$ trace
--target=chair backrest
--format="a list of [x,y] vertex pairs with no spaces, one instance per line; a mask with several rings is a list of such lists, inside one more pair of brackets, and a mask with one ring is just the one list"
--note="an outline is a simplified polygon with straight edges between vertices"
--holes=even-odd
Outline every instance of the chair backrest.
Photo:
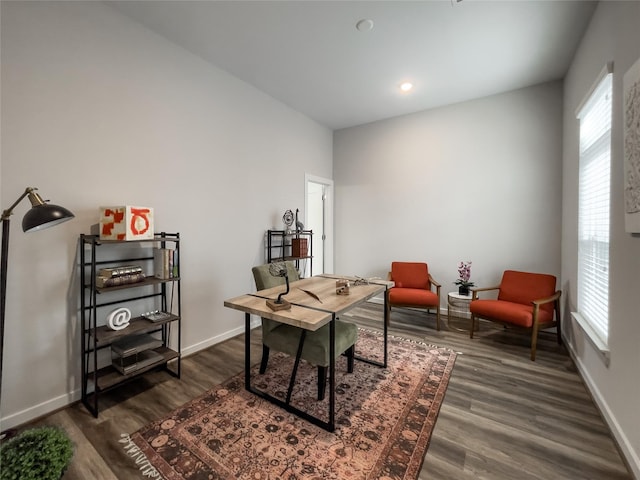
[[[499,290],[498,299],[515,303],[530,305],[533,300],[542,299],[550,296],[554,294],[556,290],[556,277],[552,275],[517,271],[509,270],[504,271]],[[553,314],[554,303],[549,303],[541,306],[541,308]]]
[[[266,265],[254,266],[252,271],[257,290],[263,290],[281,285],[285,285],[285,278],[271,275],[269,271],[270,264],[264,264]],[[291,282],[299,280],[299,274],[292,261],[285,261],[289,280]],[[279,324],[279,323],[262,317],[262,322],[263,334],[269,332]]]
[[[286,284],[284,277],[279,277],[271,275],[269,271],[270,264],[266,264],[264,265],[256,266],[252,268],[252,271],[257,290],[262,290]],[[291,282],[299,280],[299,275],[292,261],[285,261],[289,280]]]
[[414,262],[392,262],[391,269],[391,278],[395,283],[395,287],[402,288],[430,289],[431,287],[429,277],[428,266],[426,263]]

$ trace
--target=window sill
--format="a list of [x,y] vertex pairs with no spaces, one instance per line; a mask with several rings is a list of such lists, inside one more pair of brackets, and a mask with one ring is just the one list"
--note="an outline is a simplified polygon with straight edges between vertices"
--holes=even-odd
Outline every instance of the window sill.
[[572,317],[585,333],[590,342],[603,359],[604,363],[608,366],[610,361],[610,351],[608,345],[604,342],[591,325],[579,312],[571,312]]

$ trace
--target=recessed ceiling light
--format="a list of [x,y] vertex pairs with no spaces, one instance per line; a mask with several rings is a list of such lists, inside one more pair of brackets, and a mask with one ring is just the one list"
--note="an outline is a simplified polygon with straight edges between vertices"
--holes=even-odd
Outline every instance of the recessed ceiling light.
[[410,82],[404,82],[400,84],[400,90],[403,92],[408,92],[412,90],[413,88],[413,84]]
[[371,19],[361,19],[356,23],[356,27],[358,31],[363,32],[369,31],[373,29],[374,23]]

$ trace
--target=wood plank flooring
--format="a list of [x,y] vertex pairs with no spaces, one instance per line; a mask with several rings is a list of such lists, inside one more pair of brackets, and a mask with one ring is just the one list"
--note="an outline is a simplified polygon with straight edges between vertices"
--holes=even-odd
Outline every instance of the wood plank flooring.
[[[421,312],[398,309],[392,312],[390,334],[422,341],[459,352],[419,479],[562,480],[603,480],[632,479],[609,432],[564,348],[557,345],[554,332],[541,332],[536,363],[529,361],[529,337],[486,322],[472,341],[466,333],[450,330],[444,317],[442,331],[435,331],[435,316]],[[76,447],[74,458],[62,480],[118,480],[144,478],[134,460],[124,453],[121,435],[130,433],[243,370],[244,338],[240,335],[182,360],[182,380],[175,379],[164,372],[154,372],[101,397],[100,414],[97,420],[79,403],[40,419],[36,424],[60,425],[68,431]],[[369,303],[342,317],[366,328],[381,328],[382,306]],[[258,329],[252,333],[253,362],[259,361],[260,334]],[[468,321],[452,320],[452,326],[468,330]]]

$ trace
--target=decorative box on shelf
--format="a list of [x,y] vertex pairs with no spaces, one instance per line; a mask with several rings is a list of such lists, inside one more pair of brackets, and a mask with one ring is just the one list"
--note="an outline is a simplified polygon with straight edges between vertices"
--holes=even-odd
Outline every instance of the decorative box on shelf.
[[101,240],[142,240],[153,239],[154,235],[153,214],[153,208],[136,206],[113,206],[111,207],[100,207],[100,217],[99,234]]
[[304,257],[308,256],[308,238],[292,238],[292,257]]

